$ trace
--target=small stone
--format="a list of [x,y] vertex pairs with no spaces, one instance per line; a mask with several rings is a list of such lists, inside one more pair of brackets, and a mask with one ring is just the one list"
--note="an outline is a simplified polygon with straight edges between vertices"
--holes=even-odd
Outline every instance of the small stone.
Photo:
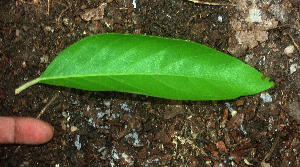
[[261,15],[261,11],[259,9],[255,8],[251,8],[250,10],[249,8],[249,17],[246,19],[247,21],[252,23],[253,22],[261,23],[262,21]]
[[295,63],[296,64],[292,64],[290,67],[290,74],[292,74],[297,71],[298,67],[299,66]]
[[272,102],[272,98],[269,93],[265,92],[262,92],[260,97],[262,98],[264,103],[268,102]]
[[287,54],[288,56],[292,56],[291,55],[294,51],[294,46],[292,45],[289,46],[284,49],[284,54]]

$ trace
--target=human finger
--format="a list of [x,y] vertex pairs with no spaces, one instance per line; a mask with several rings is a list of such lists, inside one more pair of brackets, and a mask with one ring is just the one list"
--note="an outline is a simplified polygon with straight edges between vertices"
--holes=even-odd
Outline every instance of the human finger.
[[36,145],[45,143],[51,140],[53,136],[53,129],[51,125],[43,121],[37,119],[26,117],[0,117],[0,144],[31,144]]

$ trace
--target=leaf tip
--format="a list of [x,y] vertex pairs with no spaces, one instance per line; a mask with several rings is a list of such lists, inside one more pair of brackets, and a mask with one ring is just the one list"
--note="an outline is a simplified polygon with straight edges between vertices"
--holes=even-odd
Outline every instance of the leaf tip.
[[270,88],[274,86],[276,84],[268,77],[267,76],[266,81],[270,86]]
[[274,86],[275,84],[268,76],[268,75],[263,74],[262,78],[260,79],[262,79],[264,83],[265,83],[270,87],[268,89]]

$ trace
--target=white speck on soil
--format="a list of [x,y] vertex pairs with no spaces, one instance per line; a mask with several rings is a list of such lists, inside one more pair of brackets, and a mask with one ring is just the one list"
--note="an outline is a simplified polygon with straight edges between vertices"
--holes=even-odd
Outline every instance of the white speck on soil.
[[255,8],[251,8],[250,10],[249,8],[249,16],[246,20],[249,22],[253,22],[251,23],[255,22],[260,23],[262,22],[261,14],[261,11],[259,9]]
[[218,16],[218,21],[221,22],[222,22],[222,16]]
[[298,67],[299,66],[295,63],[296,64],[292,64],[290,67],[290,74],[292,74],[297,71]]
[[268,102],[272,102],[272,98],[269,93],[265,92],[262,92],[260,97],[261,97],[264,103]]
[[80,150],[81,149],[80,136],[81,135],[77,135],[77,137],[75,141],[75,145],[77,148],[77,150]]
[[292,56],[291,55],[294,51],[294,47],[295,49],[294,45],[291,45],[287,47],[284,49],[284,54],[287,54],[288,56]]

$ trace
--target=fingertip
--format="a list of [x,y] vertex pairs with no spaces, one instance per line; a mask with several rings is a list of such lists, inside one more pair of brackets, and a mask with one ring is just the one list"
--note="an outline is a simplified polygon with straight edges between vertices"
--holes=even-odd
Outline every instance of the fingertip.
[[29,144],[36,145],[45,143],[49,141],[53,138],[54,131],[52,126],[49,124],[43,121],[37,119],[31,118],[15,118],[15,135],[14,142],[20,144]]

